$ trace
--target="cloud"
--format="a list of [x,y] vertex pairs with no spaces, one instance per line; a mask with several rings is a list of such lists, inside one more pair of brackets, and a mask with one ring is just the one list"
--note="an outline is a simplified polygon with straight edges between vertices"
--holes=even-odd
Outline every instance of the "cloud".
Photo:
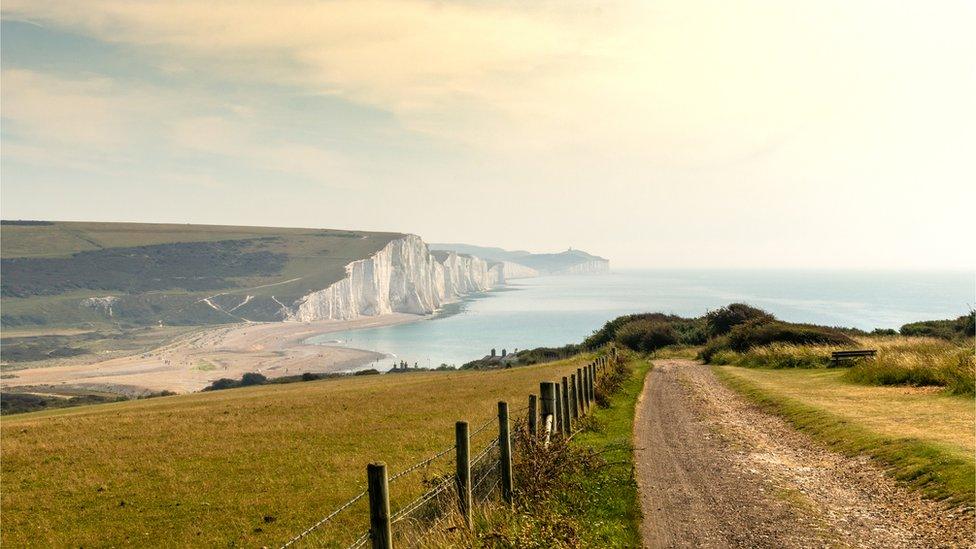
[[[868,246],[880,254],[874,264],[958,264],[960,241],[939,249],[929,243],[962,234],[976,174],[969,153],[976,135],[974,11],[971,2],[901,3],[874,0],[805,2],[684,0],[587,2],[269,1],[173,2],[4,0],[2,16],[114,43],[120,56],[145,67],[151,86],[99,76],[27,72],[4,76],[5,158],[10,154],[37,159],[69,152],[74,166],[96,158],[119,164],[143,154],[142,169],[156,169],[160,155],[174,165],[190,161],[220,181],[249,176],[255,189],[269,181],[340,181],[357,191],[310,196],[284,192],[276,198],[289,223],[302,211],[308,224],[321,223],[321,200],[356,204],[334,222],[424,233],[469,227],[455,238],[516,243],[539,234],[537,243],[600,238],[611,248],[623,232],[650,236],[701,261],[726,253],[730,264],[810,264],[818,249],[838,264],[857,260]],[[502,221],[488,224],[457,204],[492,206]],[[763,223],[740,222],[735,213],[761,210]],[[703,253],[684,235],[691,233],[710,246]],[[560,212],[538,227],[539,209]],[[255,199],[255,218],[266,211],[264,200]]]
[[[937,10],[890,4],[831,2],[784,5],[757,0],[733,4],[691,0],[647,5],[629,2],[589,3],[452,3],[421,1],[339,0],[315,3],[293,0],[265,2],[171,2],[7,0],[3,8],[6,17],[18,18],[89,34],[104,41],[135,45],[162,56],[165,69],[193,67],[219,78],[291,86],[308,94],[326,94],[393,113],[405,128],[480,149],[514,151],[633,156],[666,167],[721,165],[759,156],[770,144],[801,133],[820,140],[839,136],[855,149],[896,113],[926,125],[917,100],[935,84],[945,91],[947,103],[973,111],[965,97],[976,90],[974,76],[960,71],[959,61],[976,50],[966,31],[966,5],[947,2]],[[919,30],[934,24],[943,29],[937,37]]]
[[[318,145],[289,140],[287,134],[261,140],[258,133],[264,121],[254,107],[237,104],[226,104],[207,98],[100,76],[69,77],[24,69],[10,69],[2,71],[3,119],[10,137],[4,141],[4,157],[36,165],[60,164],[66,168],[119,175],[142,160],[157,164],[187,156],[219,157],[227,161],[277,173],[291,175],[314,181],[329,179],[349,168],[341,156]],[[184,181],[203,181],[203,176],[188,174]]]
[[68,79],[28,70],[11,69],[2,71],[3,116],[11,131],[34,139],[41,138],[56,143],[96,148],[108,148],[123,145],[128,137],[126,129],[126,118],[141,110],[139,101],[130,95],[123,103],[118,100],[119,90],[115,89],[111,80],[100,77]]

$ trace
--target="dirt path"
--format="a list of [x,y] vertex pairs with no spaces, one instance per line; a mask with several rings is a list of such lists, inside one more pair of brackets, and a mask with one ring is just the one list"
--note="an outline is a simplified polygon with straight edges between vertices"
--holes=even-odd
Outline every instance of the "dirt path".
[[684,360],[661,360],[648,375],[635,420],[637,474],[644,514],[643,535],[645,547],[869,547],[886,548],[974,546],[974,516],[955,513],[898,486],[865,459],[851,459],[825,450],[781,420],[760,412],[719,383],[708,367]]

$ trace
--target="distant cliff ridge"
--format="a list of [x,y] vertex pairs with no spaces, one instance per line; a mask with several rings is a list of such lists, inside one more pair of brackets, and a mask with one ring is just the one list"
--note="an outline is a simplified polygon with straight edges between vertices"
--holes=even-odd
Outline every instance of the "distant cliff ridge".
[[393,313],[431,314],[446,304],[473,293],[482,292],[503,284],[510,279],[533,277],[542,274],[595,274],[608,272],[609,262],[603,258],[572,249],[556,254],[535,254],[464,245],[427,245],[418,235],[406,235],[388,242],[387,246],[368,257],[346,265],[346,277],[321,290],[309,293],[285,308],[285,319],[296,321],[308,321],[328,319],[345,319]]
[[287,320],[307,321],[327,319],[347,319],[398,312],[428,315],[448,303],[456,301],[465,295],[488,290],[505,282],[506,276],[504,264],[454,252],[431,252],[421,238],[415,235],[407,235],[389,243],[381,250],[367,258],[350,263],[346,268],[347,276],[324,289],[309,294],[296,301],[287,314]]
[[521,277],[536,276],[541,274],[552,275],[577,274],[601,274],[609,271],[609,260],[580,250],[569,249],[563,252],[551,254],[535,254],[524,251],[510,251],[499,248],[477,246],[465,244],[430,244],[431,249],[441,251],[449,251],[468,254],[513,265],[512,269],[506,266],[506,277],[511,278],[516,278],[510,273],[521,272]]
[[429,246],[416,235],[347,230],[197,225],[3,220],[0,250],[3,271],[0,324],[5,328],[74,328],[115,330],[149,326],[183,326],[291,320],[345,319],[397,312],[427,314],[468,294],[485,291],[513,279],[549,274],[603,272],[607,267],[604,259],[574,250],[554,255],[462,245]]

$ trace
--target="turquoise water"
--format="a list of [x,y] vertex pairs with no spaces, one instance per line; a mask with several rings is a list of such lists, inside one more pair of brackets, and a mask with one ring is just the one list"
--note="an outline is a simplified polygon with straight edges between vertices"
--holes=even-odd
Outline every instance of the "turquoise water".
[[627,313],[657,311],[693,317],[732,302],[746,302],[769,311],[784,320],[867,329],[896,327],[915,320],[953,318],[968,312],[976,300],[976,280],[973,273],[955,272],[710,271],[624,271],[595,276],[544,277],[511,281],[507,287],[466,299],[423,321],[403,325],[333,333],[313,338],[310,342],[372,350],[390,355],[389,364],[381,362],[375,367],[389,368],[395,357],[420,366],[459,365],[487,354],[491,348],[510,350],[579,342],[611,318]]

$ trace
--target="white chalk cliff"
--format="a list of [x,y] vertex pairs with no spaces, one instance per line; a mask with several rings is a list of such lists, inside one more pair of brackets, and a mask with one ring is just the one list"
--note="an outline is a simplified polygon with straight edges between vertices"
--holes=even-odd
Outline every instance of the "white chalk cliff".
[[509,261],[504,261],[502,262],[505,279],[530,278],[540,276],[539,271],[530,267]]
[[601,258],[581,262],[577,264],[562,268],[554,274],[571,274],[575,275],[580,274],[604,274],[609,272],[609,261]]
[[310,293],[297,300],[287,311],[287,320],[306,321],[333,319],[349,319],[397,312],[419,314],[428,314],[465,295],[490,289],[505,282],[507,266],[503,263],[492,263],[480,258],[453,252],[439,252],[440,259],[433,254],[419,236],[408,235],[394,240],[370,257],[346,265],[347,276],[324,289]]

